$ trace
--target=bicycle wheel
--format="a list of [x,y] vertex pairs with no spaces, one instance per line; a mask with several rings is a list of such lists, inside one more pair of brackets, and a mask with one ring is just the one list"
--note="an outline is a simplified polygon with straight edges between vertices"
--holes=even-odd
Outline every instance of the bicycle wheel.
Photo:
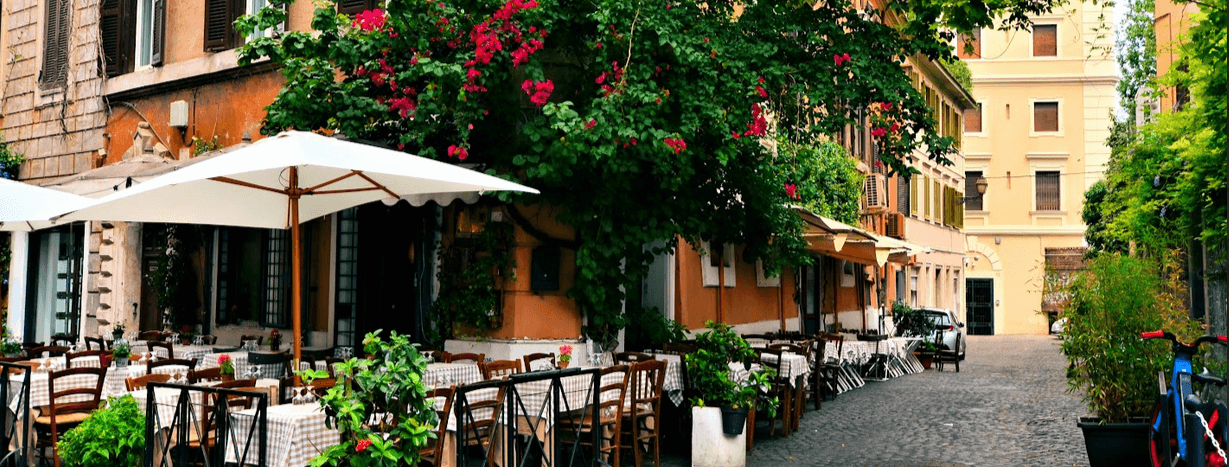
[[[1176,436],[1177,431],[1175,418],[1172,413],[1172,407],[1166,397],[1160,397],[1155,405],[1150,420],[1150,430],[1149,437],[1150,457],[1153,467],[1174,467],[1179,464],[1174,462],[1178,456],[1178,444]],[[1161,415],[1165,415],[1165,423],[1161,424],[1156,423]],[[1167,444],[1169,456],[1165,455]]]
[[[1226,442],[1226,424],[1229,420],[1226,420],[1226,414],[1223,408],[1217,408],[1207,420],[1210,431],[1214,434],[1216,441],[1222,450],[1228,448],[1229,446]],[[1214,444],[1208,437],[1205,432],[1204,437],[1205,467],[1224,467],[1227,460],[1221,457]]]

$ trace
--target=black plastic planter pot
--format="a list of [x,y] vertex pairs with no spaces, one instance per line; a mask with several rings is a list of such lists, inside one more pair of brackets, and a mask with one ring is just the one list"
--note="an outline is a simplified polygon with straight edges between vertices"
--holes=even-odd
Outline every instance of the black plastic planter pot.
[[724,434],[733,436],[742,435],[746,422],[748,412],[748,408],[733,408],[721,406],[723,429]]
[[1119,423],[1101,424],[1100,419],[1092,417],[1080,417],[1078,425],[1083,431],[1090,467],[1129,467],[1134,466],[1147,467],[1151,466],[1149,446],[1149,423],[1144,419],[1128,423]]

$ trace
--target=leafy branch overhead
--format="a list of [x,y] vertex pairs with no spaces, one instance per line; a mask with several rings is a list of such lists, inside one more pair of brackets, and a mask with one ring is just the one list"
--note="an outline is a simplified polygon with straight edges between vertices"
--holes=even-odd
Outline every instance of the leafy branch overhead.
[[[870,109],[882,164],[904,172],[915,150],[946,164],[955,141],[938,133],[930,110],[902,67],[905,57],[952,58],[952,34],[983,27],[1027,25],[1027,14],[1048,11],[1056,0],[1002,0],[988,3],[947,0],[892,1],[888,11],[856,10],[845,0],[814,4],[793,0],[688,2],[605,0],[582,2],[555,0],[390,0],[384,7],[350,17],[338,14],[334,3],[320,2],[312,20],[312,29],[251,41],[240,52],[244,64],[265,56],[282,65],[286,83],[268,110],[262,131],[268,135],[286,129],[327,129],[439,159],[475,164],[543,191],[531,200],[560,207],[559,220],[577,228],[577,279],[572,294],[589,318],[586,333],[604,340],[623,326],[621,288],[642,278],[655,252],[642,247],[660,241],[673,250],[679,238],[748,245],[748,254],[778,265],[804,261],[799,222],[786,207],[795,196],[781,181],[780,166],[794,163],[776,151],[776,137],[800,146],[815,145],[853,122],[854,112]],[[240,19],[241,31],[269,28],[286,18],[283,4]],[[816,179],[794,179],[795,186],[817,183]]]

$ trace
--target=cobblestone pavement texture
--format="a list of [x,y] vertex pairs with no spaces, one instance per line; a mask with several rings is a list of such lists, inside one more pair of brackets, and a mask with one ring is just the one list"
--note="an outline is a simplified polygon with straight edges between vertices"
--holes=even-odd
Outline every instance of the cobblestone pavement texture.
[[[748,455],[748,466],[881,466],[885,467],[1012,466],[1088,466],[1083,437],[1075,422],[1088,413],[1079,393],[1066,393],[1065,360],[1059,350],[1060,341],[1051,336],[969,336],[967,356],[958,374],[949,362],[943,373],[932,370],[883,382],[868,381],[866,385],[823,403],[819,412],[809,405],[800,430],[788,438],[766,436],[767,424],[761,424],[754,450]],[[663,459],[664,466],[685,466],[687,458],[672,454]]]

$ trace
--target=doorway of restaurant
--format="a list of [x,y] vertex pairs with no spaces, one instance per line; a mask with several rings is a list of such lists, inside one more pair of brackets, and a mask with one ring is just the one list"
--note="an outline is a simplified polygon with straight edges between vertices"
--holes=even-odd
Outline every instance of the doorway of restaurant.
[[82,275],[84,226],[82,222],[35,232],[30,235],[29,252],[34,259],[28,262],[27,277],[31,278],[27,285],[25,326],[24,335],[27,342],[48,342],[51,336],[59,334],[78,335],[80,324],[80,306]]
[[993,318],[994,304],[993,279],[980,279],[968,278],[966,282],[966,298],[968,331],[969,335],[993,335]]
[[367,332],[382,330],[385,338],[391,330],[409,336],[414,343],[425,341],[424,331],[430,306],[434,264],[437,207],[433,202],[418,208],[402,201],[389,207],[381,202],[374,202],[338,213],[336,281],[337,287],[334,330],[335,346],[358,348]]

